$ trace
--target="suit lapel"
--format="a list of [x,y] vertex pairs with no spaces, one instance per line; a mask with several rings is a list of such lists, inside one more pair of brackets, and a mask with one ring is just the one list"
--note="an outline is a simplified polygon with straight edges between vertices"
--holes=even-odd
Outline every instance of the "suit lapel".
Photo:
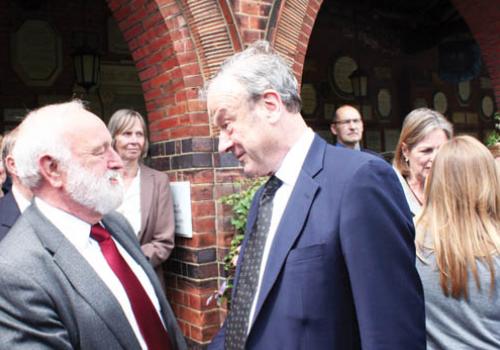
[[1,199],[0,204],[0,224],[9,228],[12,227],[17,220],[20,215],[20,211],[16,201],[13,195],[12,191],[10,191]]
[[124,348],[141,348],[128,321],[119,303],[111,292],[98,276],[93,269],[75,248],[54,225],[45,218],[33,204],[26,210],[25,215],[32,224],[44,247],[52,254],[55,263],[67,278],[77,293],[93,308]]
[[277,229],[276,234],[269,255],[263,277],[258,300],[255,312],[254,320],[256,320],[264,302],[277,279],[286,259],[296,240],[301,233],[311,207],[314,201],[316,194],[319,189],[318,183],[314,180],[314,176],[322,169],[325,150],[327,143],[316,135],[304,163],[287,205]]
[[148,168],[142,165],[140,167],[141,176],[140,174],[140,195],[141,217],[141,229],[138,238],[140,242],[144,234],[147,221],[147,217],[151,210],[152,201],[154,188],[154,174],[148,171]]

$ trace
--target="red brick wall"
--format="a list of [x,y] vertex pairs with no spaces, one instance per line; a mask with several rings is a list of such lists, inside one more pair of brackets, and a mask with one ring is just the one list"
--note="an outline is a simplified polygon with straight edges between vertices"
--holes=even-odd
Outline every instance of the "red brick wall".
[[462,15],[469,27],[481,49],[483,59],[488,69],[492,84],[493,89],[495,92],[496,104],[500,107],[500,14],[500,4],[496,1],[468,0],[452,0],[452,2]]

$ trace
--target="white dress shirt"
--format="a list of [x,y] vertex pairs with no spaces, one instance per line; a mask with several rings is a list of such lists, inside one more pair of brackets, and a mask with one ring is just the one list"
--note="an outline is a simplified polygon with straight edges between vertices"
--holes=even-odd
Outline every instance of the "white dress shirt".
[[[117,299],[131,326],[142,348],[147,350],[147,346],[141,333],[139,328],[126,292],[118,278],[108,264],[100,248],[99,243],[90,237],[91,225],[68,213],[52,206],[36,196],[35,203],[39,209],[53,225],[57,227],[87,261]],[[139,280],[151,300],[161,319],[160,308],[159,302],[152,285],[145,272],[119,243],[113,239],[120,253]]]
[[309,127],[296,143],[291,148],[284,158],[282,164],[274,175],[280,179],[283,183],[276,193],[273,199],[273,208],[270,226],[263,253],[259,274],[259,279],[255,295],[250,312],[249,319],[248,333],[250,331],[254,318],[255,310],[259,296],[262,282],[271,247],[278,227],[296,182],[303,164],[314,138],[314,133]]
[[140,168],[139,168],[136,175],[132,181],[129,187],[125,192],[123,201],[119,208],[115,209],[120,213],[128,220],[133,229],[135,234],[138,235],[141,229],[141,214],[140,191]]
[[31,203],[28,199],[25,198],[23,194],[19,191],[15,185],[13,184],[11,189],[12,191],[13,196],[16,202],[21,213],[23,213],[26,209]]

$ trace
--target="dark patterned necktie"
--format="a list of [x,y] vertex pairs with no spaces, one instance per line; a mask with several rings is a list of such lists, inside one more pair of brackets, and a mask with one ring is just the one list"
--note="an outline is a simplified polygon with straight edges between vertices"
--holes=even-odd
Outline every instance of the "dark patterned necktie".
[[102,252],[109,265],[120,281],[126,292],[141,333],[146,343],[149,350],[166,350],[171,349],[171,345],[169,336],[154,306],[139,280],[133,272],[118,250],[109,232],[99,224],[92,225],[90,236],[98,242]]
[[232,302],[231,308],[226,325],[225,338],[225,350],[231,350],[244,349],[246,340],[249,323],[250,312],[256,292],[259,276],[259,272],[265,245],[270,226],[273,207],[273,199],[276,192],[283,182],[273,175],[265,185],[264,190],[259,202],[258,213],[256,223],[250,234],[244,253],[242,264],[234,299]]

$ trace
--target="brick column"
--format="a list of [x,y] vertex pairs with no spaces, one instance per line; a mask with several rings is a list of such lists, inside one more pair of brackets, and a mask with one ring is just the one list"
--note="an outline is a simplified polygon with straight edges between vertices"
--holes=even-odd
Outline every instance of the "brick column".
[[467,0],[451,0],[465,20],[481,49],[482,57],[488,69],[489,74],[494,92],[497,106],[500,106],[500,34],[500,16],[499,3],[495,1]]

